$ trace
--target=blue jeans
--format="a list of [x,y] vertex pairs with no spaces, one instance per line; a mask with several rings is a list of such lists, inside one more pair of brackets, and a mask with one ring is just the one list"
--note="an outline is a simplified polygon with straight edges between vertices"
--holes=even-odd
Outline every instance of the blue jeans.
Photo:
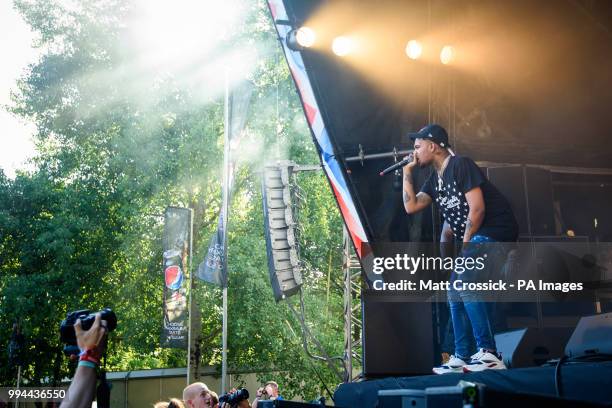
[[478,292],[466,290],[455,290],[452,283],[459,278],[464,282],[486,281],[496,269],[501,266],[505,257],[505,250],[501,244],[485,245],[496,241],[488,237],[476,234],[462,251],[462,256],[476,258],[487,255],[483,270],[467,269],[460,274],[454,270],[451,276],[451,286],[448,292],[449,307],[452,320],[455,348],[455,355],[460,358],[467,359],[472,353],[470,352],[471,336],[473,335],[477,349],[497,350],[494,339],[489,316],[487,303],[481,301]]

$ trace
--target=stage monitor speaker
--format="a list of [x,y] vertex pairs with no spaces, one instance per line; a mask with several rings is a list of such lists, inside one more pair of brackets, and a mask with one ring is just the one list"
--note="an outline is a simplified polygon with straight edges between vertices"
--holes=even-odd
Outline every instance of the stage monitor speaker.
[[531,328],[520,329],[502,333],[495,335],[495,339],[497,351],[501,353],[503,361],[508,367],[515,368],[539,366],[549,360],[563,356],[564,348],[572,332],[571,328],[562,327],[564,328],[545,328],[541,329]]
[[612,313],[605,313],[581,318],[576,328],[572,334],[565,348],[565,355],[572,358],[579,357],[584,357],[602,354],[612,355]]
[[487,169],[487,177],[509,201],[519,225],[519,234],[524,235],[555,235],[555,224],[552,183],[552,177],[550,171],[541,168],[515,165],[517,166],[491,167]]
[[378,390],[378,401],[377,408],[401,408],[406,407],[423,408],[427,408],[427,403],[424,390],[404,389],[398,389],[394,390]]
[[363,372],[366,377],[372,377],[432,374],[432,368],[435,364],[432,302],[407,302],[403,297],[383,294],[375,291],[363,291],[362,296],[363,337],[362,342]]

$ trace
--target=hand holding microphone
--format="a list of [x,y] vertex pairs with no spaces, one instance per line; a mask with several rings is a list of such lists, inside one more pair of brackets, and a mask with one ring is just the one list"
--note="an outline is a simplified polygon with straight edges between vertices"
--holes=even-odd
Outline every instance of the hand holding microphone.
[[413,151],[407,156],[404,159],[408,161],[406,165],[405,165],[403,169],[406,173],[406,171],[410,171],[415,167],[419,165],[418,156],[417,158],[416,152]]
[[410,171],[418,164],[418,160],[413,151],[407,156],[402,159],[402,160],[383,170],[378,175],[383,176],[392,172],[401,167],[403,167],[405,171]]

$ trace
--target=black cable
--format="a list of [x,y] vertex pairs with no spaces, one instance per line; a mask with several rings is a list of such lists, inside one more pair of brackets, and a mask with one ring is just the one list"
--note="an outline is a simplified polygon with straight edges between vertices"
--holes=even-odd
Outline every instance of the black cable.
[[299,293],[300,297],[299,296],[300,302],[300,314],[298,315],[299,319],[302,329],[303,336],[304,346],[306,352],[311,358],[323,361],[329,361],[338,360],[344,364],[344,360],[342,356],[323,357],[314,355],[312,355],[308,349],[307,340],[308,335],[306,331],[305,311],[305,307],[303,297],[303,293],[300,287]]
[[558,398],[563,398],[563,388],[561,371],[561,367],[565,362],[572,363],[584,363],[593,362],[612,361],[612,355],[608,354],[598,353],[594,354],[588,355],[571,358],[565,355],[560,358],[557,362],[555,366],[555,387],[556,393]]
[[100,408],[110,408],[110,396],[112,384],[107,381],[106,375],[106,371],[102,368],[99,373],[99,378],[100,382],[97,388],[96,392],[96,396],[97,406]]
[[[595,354],[590,354],[581,356],[573,357],[566,357],[564,364],[589,363],[595,362],[599,362],[612,361],[612,354],[597,353]],[[558,359],[553,359],[542,365],[546,366],[552,366],[557,364]]]
[[568,357],[564,354],[558,361],[555,367],[555,387],[556,393],[558,398],[563,398],[562,378],[561,377],[561,367],[564,362]]
[[333,402],[335,403],[335,400],[332,393],[327,386],[327,385],[316,368],[312,363],[311,366],[311,367],[321,382]]

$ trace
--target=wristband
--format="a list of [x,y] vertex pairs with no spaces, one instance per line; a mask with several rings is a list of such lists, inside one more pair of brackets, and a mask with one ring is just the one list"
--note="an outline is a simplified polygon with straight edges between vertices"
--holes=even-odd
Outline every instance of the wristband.
[[94,370],[98,368],[98,365],[90,361],[81,360],[80,362],[79,360],[78,366],[82,366],[87,367],[95,369]]
[[96,347],[96,349],[88,349],[81,352],[79,356],[79,361],[85,361],[90,362],[96,365],[100,365],[100,359],[101,357],[99,352]]

